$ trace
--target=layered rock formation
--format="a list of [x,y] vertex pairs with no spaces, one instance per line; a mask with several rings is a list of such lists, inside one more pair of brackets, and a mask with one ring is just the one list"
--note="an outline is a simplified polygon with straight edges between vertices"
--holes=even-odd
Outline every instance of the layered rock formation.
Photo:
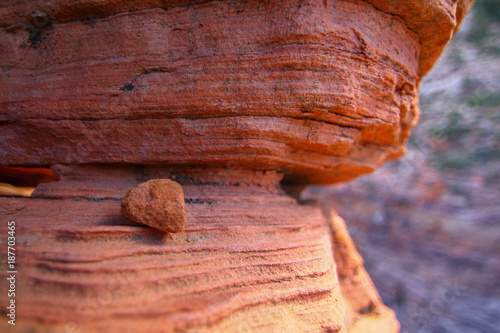
[[303,183],[326,183],[348,179],[373,170],[387,159],[399,156],[410,129],[418,119],[417,88],[420,77],[450,37],[460,18],[464,1],[453,3],[435,1],[412,5],[386,5],[353,1],[233,1],[170,3],[142,2],[138,8],[123,1],[83,1],[78,5],[65,1],[17,3],[9,0],[1,12],[2,77],[0,88],[3,93],[0,156],[5,164],[32,165],[98,163],[120,163],[213,166],[223,167],[232,162],[241,167],[259,169],[284,168],[288,180]]
[[[389,332],[396,332],[398,327],[392,312],[383,305],[369,280],[353,278],[343,274],[338,277],[332,253],[343,247],[345,237],[332,242],[327,221],[318,207],[299,204],[276,187],[281,175],[271,172],[231,172],[216,169],[208,176],[203,172],[187,175],[158,168],[104,168],[98,167],[70,168],[61,166],[56,169],[62,181],[40,185],[34,195],[36,199],[0,198],[3,216],[18,222],[18,261],[19,271],[17,283],[18,325],[26,329],[89,332],[101,331],[196,332],[310,331],[345,332],[347,327],[360,332],[379,332],[376,325],[383,326]],[[142,181],[145,175],[155,178],[172,178],[182,183],[186,200],[186,224],[184,232],[168,234],[132,222],[120,216],[120,202],[127,190]],[[344,259],[356,255],[354,249],[341,253]],[[345,266],[342,270],[352,274],[354,268]],[[357,265],[357,274],[366,274],[363,268]],[[370,330],[360,329],[374,324]]]
[[[288,184],[330,183],[350,179],[402,154],[409,132],[418,119],[417,91],[421,76],[428,70],[460,22],[471,1],[429,1],[404,4],[370,1],[115,1],[107,0],[70,2],[63,0],[22,2],[8,0],[0,7],[0,60],[1,72],[0,155],[3,165],[51,166],[61,181],[39,185],[30,199],[0,198],[3,218],[18,222],[18,324],[29,331],[187,331],[398,332],[398,324],[392,312],[382,304],[340,217],[326,208],[299,204],[280,189],[280,182]],[[182,184],[186,203],[186,227],[180,234],[169,234],[136,224],[120,216],[120,202],[126,192],[139,183],[154,178],[170,178]]]

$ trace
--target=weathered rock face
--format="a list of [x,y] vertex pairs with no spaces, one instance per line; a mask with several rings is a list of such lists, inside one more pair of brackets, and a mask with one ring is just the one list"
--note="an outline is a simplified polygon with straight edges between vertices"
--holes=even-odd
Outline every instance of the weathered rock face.
[[409,131],[418,119],[417,88],[421,74],[425,72],[448,40],[461,17],[465,1],[451,3],[438,1],[402,5],[373,1],[238,1],[194,2],[146,1],[136,5],[124,1],[74,2],[55,1],[5,2],[0,13],[0,24],[4,27],[0,35],[2,72],[0,87],[3,95],[0,119],[0,157],[5,165],[32,165],[100,163],[158,164],[223,167],[230,163],[248,169],[284,169],[288,181],[304,183],[331,183],[369,172],[386,160],[401,155]]
[[[397,332],[398,324],[392,311],[383,305],[361,264],[354,248],[341,249],[352,242],[347,234],[340,232],[334,237],[329,226],[342,230],[343,222],[333,213],[323,214],[319,207],[298,204],[278,188],[282,175],[272,172],[231,172],[224,170],[182,172],[163,168],[71,167],[57,166],[56,170],[62,181],[39,185],[35,193],[36,199],[22,198],[0,198],[1,215],[17,222],[17,313],[18,319],[16,327],[39,332],[142,332],[284,332]],[[186,201],[186,225],[183,232],[168,234],[133,222],[120,216],[120,200],[130,188],[144,181],[145,177],[176,179],[182,184]],[[0,322],[0,330],[9,332],[9,326],[5,320]],[[339,267],[334,261],[333,252],[340,253]],[[1,293],[0,301],[6,305],[7,293]],[[5,284],[5,271],[0,271],[0,279]],[[0,231],[7,232],[6,224],[2,224]]]
[[[89,0],[76,2],[61,0],[22,2],[7,0],[0,7],[0,109],[0,159],[9,166],[51,166],[61,181],[38,185],[31,199],[0,198],[1,216],[18,223],[18,328],[40,331],[124,332],[249,332],[398,332],[399,326],[392,311],[383,306],[340,217],[329,209],[299,204],[281,190],[280,183],[329,183],[349,179],[372,170],[386,160],[401,155],[409,132],[418,119],[417,90],[420,81],[454,31],[470,1],[431,1],[407,3],[375,1],[140,1]],[[120,215],[120,201],[131,188],[150,179],[171,179],[183,185],[186,214],[185,230],[173,235],[131,222]],[[0,281],[5,284],[5,271],[0,271]],[[12,328],[0,322],[2,332]],[[1,293],[0,300],[5,305],[6,293]]]

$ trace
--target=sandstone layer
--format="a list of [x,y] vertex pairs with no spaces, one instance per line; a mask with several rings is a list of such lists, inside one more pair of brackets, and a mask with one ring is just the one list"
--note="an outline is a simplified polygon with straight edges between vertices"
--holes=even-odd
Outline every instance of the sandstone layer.
[[328,183],[349,179],[373,170],[386,160],[401,155],[410,130],[418,118],[417,90],[421,75],[429,69],[459,23],[471,1],[386,2],[382,1],[143,1],[136,3],[109,0],[72,2],[63,0],[22,2],[11,0],[3,2],[0,11],[0,90],[2,94],[0,121],[0,157],[6,165],[97,164],[101,163],[156,164],[224,167],[231,163],[234,168],[285,170],[285,181],[301,183]]
[[[418,87],[422,75],[430,68],[460,22],[471,1],[434,0],[409,2],[365,0],[207,1],[41,0],[30,1],[6,0],[0,6],[0,161],[7,166],[50,166],[61,181],[38,185],[31,198],[0,198],[0,216],[16,222],[18,328],[43,332],[260,332],[398,332],[399,326],[392,311],[383,305],[348,234],[344,221],[333,211],[313,205],[300,205],[283,191],[279,184],[331,183],[349,179],[373,170],[386,160],[402,155],[409,132],[418,120]],[[172,179],[183,186],[186,215],[185,230],[173,235],[128,220],[120,215],[120,200],[132,187],[153,178]],[[0,329],[6,331],[13,329],[3,320]],[[0,302],[6,304],[8,295],[1,293]],[[2,291],[6,272],[1,270]]]
[[[273,332],[382,332],[398,332],[398,324],[392,311],[384,306],[359,261],[354,266],[343,263],[359,257],[354,248],[342,251],[343,262],[333,255],[351,238],[346,234],[333,238],[331,223],[341,227],[343,222],[326,216],[319,207],[298,204],[277,187],[282,175],[271,172],[228,173],[224,170],[213,171],[208,177],[203,171],[186,174],[160,168],[69,168],[61,166],[56,170],[62,181],[39,185],[35,193],[36,198],[0,198],[1,215],[17,222],[17,264],[19,268],[16,299],[18,321],[16,327],[39,332]],[[128,189],[144,181],[145,177],[174,178],[183,185],[186,202],[186,230],[176,234],[168,234],[135,223],[120,216],[120,201]],[[13,331],[4,319],[0,324],[2,332]],[[7,300],[7,293],[1,293],[0,300],[4,305]],[[6,272],[1,271],[0,278],[4,282]],[[6,232],[6,224],[2,224],[1,231]],[[352,274],[365,277],[355,279]]]

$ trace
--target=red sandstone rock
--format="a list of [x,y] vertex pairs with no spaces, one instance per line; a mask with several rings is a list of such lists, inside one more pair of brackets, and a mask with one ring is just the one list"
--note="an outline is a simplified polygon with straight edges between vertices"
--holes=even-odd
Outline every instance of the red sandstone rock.
[[125,217],[138,223],[144,224],[162,231],[175,233],[184,230],[186,215],[184,205],[184,196],[181,185],[168,179],[154,179],[136,186],[126,194],[121,203],[121,214]]
[[[467,10],[470,0],[397,2],[344,0],[326,1],[159,1],[90,0],[6,1],[0,5],[0,158],[5,165],[52,166],[61,181],[38,185],[31,199],[0,198],[0,216],[17,222],[18,280],[17,327],[27,331],[138,332],[241,332],[250,331],[285,332],[398,332],[398,324],[392,311],[383,306],[341,219],[333,212],[297,203],[280,189],[280,182],[305,184],[337,182],[371,171],[386,160],[402,155],[408,134],[418,119],[418,86],[422,75],[430,68]],[[120,215],[120,200],[130,188],[152,178],[169,178],[182,184],[187,201],[185,230],[173,235],[134,224]],[[5,271],[0,271],[1,288],[6,284]],[[2,320],[1,331],[13,329]],[[6,305],[6,293],[0,293],[0,302]]]
[[[300,205],[276,187],[282,175],[271,172],[228,173],[222,169],[210,174],[197,169],[190,172],[161,168],[113,168],[88,166],[80,168],[59,168],[61,181],[44,184],[36,189],[36,198],[0,198],[0,214],[17,222],[17,264],[19,268],[16,299],[18,321],[15,328],[43,332],[55,331],[108,332],[251,332],[255,331],[274,332],[397,332],[398,325],[392,311],[378,302],[370,311],[361,309],[369,303],[363,294],[377,294],[372,284],[354,284],[344,293],[344,282],[336,272],[345,270],[335,263],[338,242],[332,242],[330,225],[319,207]],[[184,231],[174,234],[167,234],[151,228],[135,224],[120,215],[120,201],[129,188],[142,182],[144,175],[165,178],[175,178],[182,183],[186,200],[186,225]],[[9,332],[9,324],[0,320],[0,331]],[[4,305],[8,294],[0,293],[0,302]],[[6,271],[1,270],[0,277],[3,289]],[[7,232],[6,224],[0,224],[0,232]],[[360,330],[367,323],[374,328]],[[378,330],[376,324],[385,326],[385,330]],[[360,304],[360,308],[346,306],[352,304]]]
[[[12,0],[3,2],[0,12],[0,64],[3,69],[0,84],[2,95],[0,121],[0,157],[6,165],[32,165],[103,163],[157,164],[224,167],[230,163],[240,168],[285,170],[285,181],[304,183],[329,183],[352,178],[371,171],[386,160],[401,155],[410,130],[418,119],[417,89],[421,74],[426,72],[451,36],[470,1],[446,2],[436,0],[423,2],[347,1],[219,1],[215,2],[173,1],[143,1],[138,4],[122,1],[67,1],[63,0],[18,2]],[[46,13],[49,23],[41,28],[33,27],[34,14]]]

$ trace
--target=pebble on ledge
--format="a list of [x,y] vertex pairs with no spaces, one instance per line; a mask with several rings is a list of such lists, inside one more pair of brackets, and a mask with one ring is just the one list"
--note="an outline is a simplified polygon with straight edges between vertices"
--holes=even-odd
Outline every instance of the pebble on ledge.
[[169,179],[154,179],[138,185],[130,190],[123,199],[121,205],[121,214],[125,217],[135,222],[146,225],[165,232],[176,233],[184,229],[186,217],[185,208],[184,195],[181,185]]

